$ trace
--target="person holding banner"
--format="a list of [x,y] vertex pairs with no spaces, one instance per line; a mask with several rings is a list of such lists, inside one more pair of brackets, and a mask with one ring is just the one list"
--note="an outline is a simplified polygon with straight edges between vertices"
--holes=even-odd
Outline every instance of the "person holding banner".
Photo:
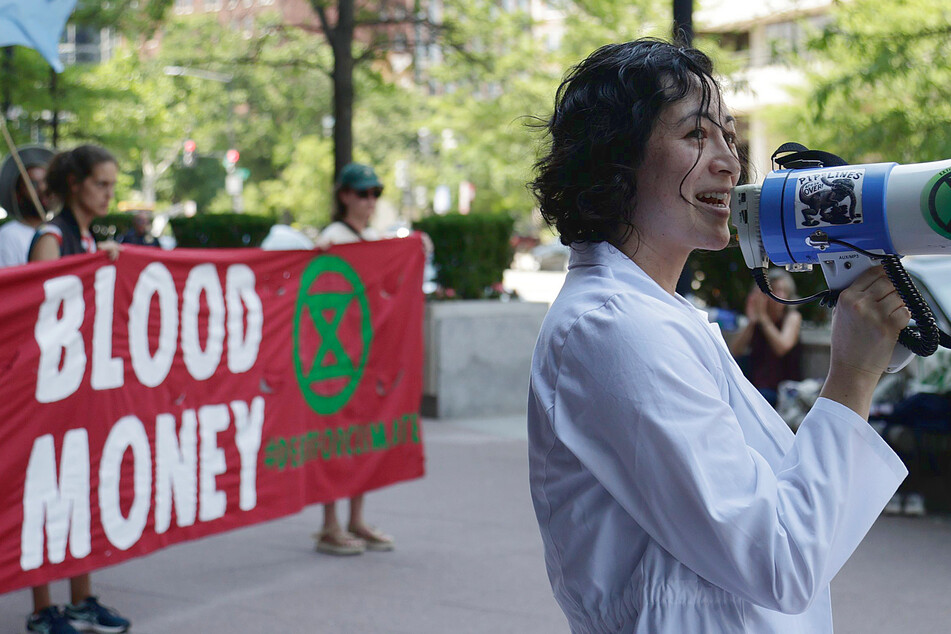
[[19,171],[15,158],[12,154],[7,157],[0,168],[0,203],[11,217],[0,229],[0,266],[13,266],[27,263],[28,251],[37,228],[44,222],[49,203],[45,178],[47,165],[55,153],[51,150],[41,146],[27,146],[18,149],[20,159],[36,195],[40,210],[30,194],[25,178]]
[[97,245],[90,229],[93,219],[107,215],[113,197],[118,171],[116,159],[107,149],[93,145],[83,145],[68,151],[62,152],[53,157],[47,172],[47,188],[62,204],[62,209],[51,221],[40,226],[30,247],[29,258],[30,262],[52,260],[63,256],[94,252],[98,249],[105,250],[113,261],[118,257],[119,247],[115,241],[106,241]]
[[[371,166],[351,162],[341,170],[335,182],[335,209],[332,217],[333,222],[321,232],[318,242],[319,248],[326,248],[332,245],[377,240],[383,237],[369,223],[384,186]],[[324,505],[324,520],[322,530],[314,535],[317,552],[333,555],[357,555],[367,550],[380,551],[390,551],[395,547],[393,538],[365,522],[363,513],[364,507],[364,494],[350,498],[350,516],[347,531],[343,530],[336,511],[336,501]]]
[[[62,205],[62,209],[51,221],[40,226],[29,249],[29,262],[55,260],[65,256],[95,252],[98,248],[89,229],[93,219],[105,215],[113,198],[118,169],[117,161],[107,149],[93,145],[85,145],[55,155],[49,165],[46,176],[48,189]],[[28,617],[27,630],[33,632],[54,632],[58,634],[73,634],[79,631],[106,633],[119,633],[128,631],[131,623],[114,610],[99,603],[98,597],[92,595],[90,574],[86,573],[70,579],[71,602],[62,609],[52,604],[48,585],[33,587],[34,613]],[[113,261],[118,257],[119,247],[115,242],[101,245]]]
[[908,471],[868,421],[872,396],[910,314],[880,266],[866,271],[841,294],[833,315],[831,366],[820,397],[795,434],[738,368],[716,324],[675,290],[679,276],[693,250],[722,250],[730,241],[730,196],[741,175],[735,119],[726,106],[709,57],[697,50],[651,38],[600,47],[571,70],[556,91],[553,114],[545,123],[548,144],[531,185],[542,215],[571,249],[567,279],[542,323],[533,356],[528,399],[529,481],[552,589],[574,632],[644,634],[833,632],[830,582],[868,532]]

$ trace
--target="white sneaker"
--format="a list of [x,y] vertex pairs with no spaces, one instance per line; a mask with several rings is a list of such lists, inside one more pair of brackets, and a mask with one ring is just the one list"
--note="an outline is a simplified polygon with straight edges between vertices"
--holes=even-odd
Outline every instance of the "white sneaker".
[[883,514],[888,515],[898,515],[902,512],[903,504],[903,494],[895,493],[883,509]]
[[910,516],[924,516],[926,513],[925,503],[922,495],[915,493],[906,495],[903,507],[903,514]]

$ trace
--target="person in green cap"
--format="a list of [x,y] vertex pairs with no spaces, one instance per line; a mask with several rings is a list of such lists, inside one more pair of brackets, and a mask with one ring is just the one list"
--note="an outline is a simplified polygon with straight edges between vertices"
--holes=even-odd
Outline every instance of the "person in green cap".
[[384,186],[371,166],[357,163],[349,163],[341,169],[335,183],[335,207],[332,217],[332,222],[322,231],[318,240],[318,246],[323,248],[336,244],[342,244],[380,239],[382,236],[369,224]]
[[[384,237],[369,224],[384,186],[371,166],[351,162],[341,170],[335,182],[335,207],[331,223],[322,231],[318,240],[318,246],[323,249],[332,245],[377,240]],[[391,551],[394,546],[393,538],[366,523],[363,516],[364,494],[350,498],[350,515],[347,531],[343,529],[336,512],[336,501],[324,505],[324,520],[322,530],[314,535],[317,552],[335,555],[350,555],[361,554],[367,550],[380,551]]]

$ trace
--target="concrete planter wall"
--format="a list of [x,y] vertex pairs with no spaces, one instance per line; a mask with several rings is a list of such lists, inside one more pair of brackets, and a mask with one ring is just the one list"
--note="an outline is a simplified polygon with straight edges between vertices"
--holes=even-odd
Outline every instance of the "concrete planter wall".
[[422,414],[427,417],[453,418],[516,415],[525,413],[532,351],[549,304],[528,302],[504,302],[496,300],[462,300],[445,302],[428,302],[425,309],[424,342],[425,347]]

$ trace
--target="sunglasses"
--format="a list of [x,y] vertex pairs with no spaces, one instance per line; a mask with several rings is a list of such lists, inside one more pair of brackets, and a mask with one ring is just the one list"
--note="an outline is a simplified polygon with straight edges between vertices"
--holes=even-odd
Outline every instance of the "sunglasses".
[[356,190],[355,192],[358,197],[362,199],[367,199],[371,194],[375,198],[379,199],[383,191],[382,187],[377,187],[379,188],[375,188],[364,190]]

